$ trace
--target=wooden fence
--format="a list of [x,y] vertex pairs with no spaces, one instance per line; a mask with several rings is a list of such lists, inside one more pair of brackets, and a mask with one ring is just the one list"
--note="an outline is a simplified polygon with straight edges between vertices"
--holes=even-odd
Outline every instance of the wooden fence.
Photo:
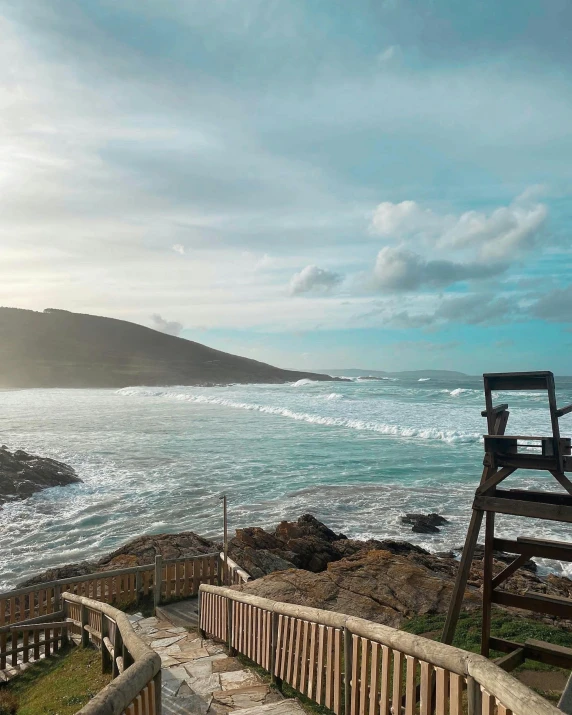
[[36,619],[41,622],[32,623],[22,626],[5,626],[0,628],[0,671],[3,671],[9,667],[14,668],[20,663],[25,663],[45,657],[49,657],[53,653],[58,652],[60,648],[68,642],[68,632],[69,624],[64,619],[64,613],[61,611],[43,619]]
[[221,582],[225,585],[231,586],[234,585],[239,585],[248,582],[251,578],[249,574],[243,569],[233,560],[229,557],[226,558],[226,563],[224,552],[220,552],[221,574]]
[[141,597],[153,596],[155,605],[175,599],[197,595],[200,584],[219,584],[220,560],[218,552],[199,556],[165,560],[158,556],[153,564],[102,572],[44,583],[0,593],[0,628],[6,625],[23,622],[56,613],[62,609],[61,595],[64,591],[107,603],[112,603],[124,607],[138,602]]
[[123,612],[106,603],[69,593],[62,593],[63,610],[69,630],[69,637],[85,646],[91,641],[101,652],[102,672],[111,672],[112,682],[91,699],[76,715],[161,715],[161,658],[136,635],[128,618]]
[[200,629],[225,643],[271,673],[275,681],[287,683],[300,693],[338,715],[432,715],[562,715],[561,711],[484,657],[366,620],[327,611],[276,602],[216,586],[202,585],[200,589]]

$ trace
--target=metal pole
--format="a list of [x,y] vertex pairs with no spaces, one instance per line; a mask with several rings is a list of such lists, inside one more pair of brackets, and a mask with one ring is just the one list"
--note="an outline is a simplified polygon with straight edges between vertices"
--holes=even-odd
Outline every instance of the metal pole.
[[223,581],[224,585],[228,586],[230,585],[229,581],[228,562],[228,530],[227,507],[227,499],[226,495],[222,495],[223,505],[223,541],[224,563],[224,576]]

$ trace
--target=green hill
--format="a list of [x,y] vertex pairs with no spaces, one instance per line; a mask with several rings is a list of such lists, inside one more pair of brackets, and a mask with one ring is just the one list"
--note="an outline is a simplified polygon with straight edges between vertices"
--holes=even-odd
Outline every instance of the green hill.
[[64,387],[120,387],[136,385],[195,385],[239,383],[280,383],[302,379],[328,380],[330,376],[280,369],[264,363],[222,352],[192,341],[169,335],[127,321],[51,309],[41,312],[12,308],[0,308],[0,388]]

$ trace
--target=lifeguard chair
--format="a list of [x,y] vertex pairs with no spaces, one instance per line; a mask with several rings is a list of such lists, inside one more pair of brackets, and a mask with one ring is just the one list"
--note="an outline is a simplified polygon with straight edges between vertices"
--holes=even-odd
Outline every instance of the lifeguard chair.
[[[497,663],[508,672],[529,658],[572,670],[572,650],[544,642],[531,639],[522,644],[491,636],[491,608],[494,603],[572,620],[572,600],[535,593],[514,594],[499,587],[532,557],[572,562],[572,543],[520,536],[515,539],[495,537],[495,517],[497,513],[568,523],[572,523],[572,482],[565,474],[572,471],[571,439],[561,437],[559,419],[572,411],[572,404],[558,409],[556,402],[554,375],[550,372],[522,372],[517,373],[490,373],[483,376],[486,409],[481,413],[487,420],[488,433],[484,437],[484,469],[473,503],[472,514],[442,637],[443,642],[452,643],[482,522],[485,516],[485,543],[483,565],[482,624],[481,653],[487,657],[491,649],[506,653]],[[552,436],[505,435],[509,415],[508,404],[492,405],[492,391],[523,391],[547,391]],[[519,469],[546,470],[564,491],[537,491],[519,488],[501,489],[500,484]],[[493,572],[493,551],[504,551],[515,555],[514,560],[495,576]]]

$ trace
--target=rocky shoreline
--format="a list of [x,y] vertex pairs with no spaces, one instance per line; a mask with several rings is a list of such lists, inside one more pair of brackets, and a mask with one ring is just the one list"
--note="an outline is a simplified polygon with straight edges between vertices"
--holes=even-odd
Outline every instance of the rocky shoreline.
[[82,482],[73,468],[61,462],[52,459],[30,454],[22,450],[10,451],[6,445],[1,445],[0,450],[0,509],[4,503],[25,499],[35,493],[48,488]]
[[[263,597],[355,615],[377,622],[397,627],[412,616],[446,613],[458,564],[453,553],[433,554],[420,547],[404,541],[384,540],[355,540],[334,532],[307,513],[294,522],[283,521],[272,531],[254,527],[239,529],[229,543],[229,556],[254,577],[250,583],[235,588]],[[221,549],[221,544],[203,538],[192,532],[140,536],[99,560],[53,568],[18,585],[24,586],[63,578],[152,563],[156,554],[169,558],[203,554]],[[535,563],[530,561],[506,582],[505,589],[517,593],[533,592],[572,598],[572,580],[555,574],[539,576]],[[479,608],[483,549],[477,551],[464,601],[465,609]],[[509,554],[495,553],[494,570],[498,573],[512,558]],[[542,621],[571,629],[572,624],[542,616]],[[515,616],[524,615],[523,611],[515,611]]]

